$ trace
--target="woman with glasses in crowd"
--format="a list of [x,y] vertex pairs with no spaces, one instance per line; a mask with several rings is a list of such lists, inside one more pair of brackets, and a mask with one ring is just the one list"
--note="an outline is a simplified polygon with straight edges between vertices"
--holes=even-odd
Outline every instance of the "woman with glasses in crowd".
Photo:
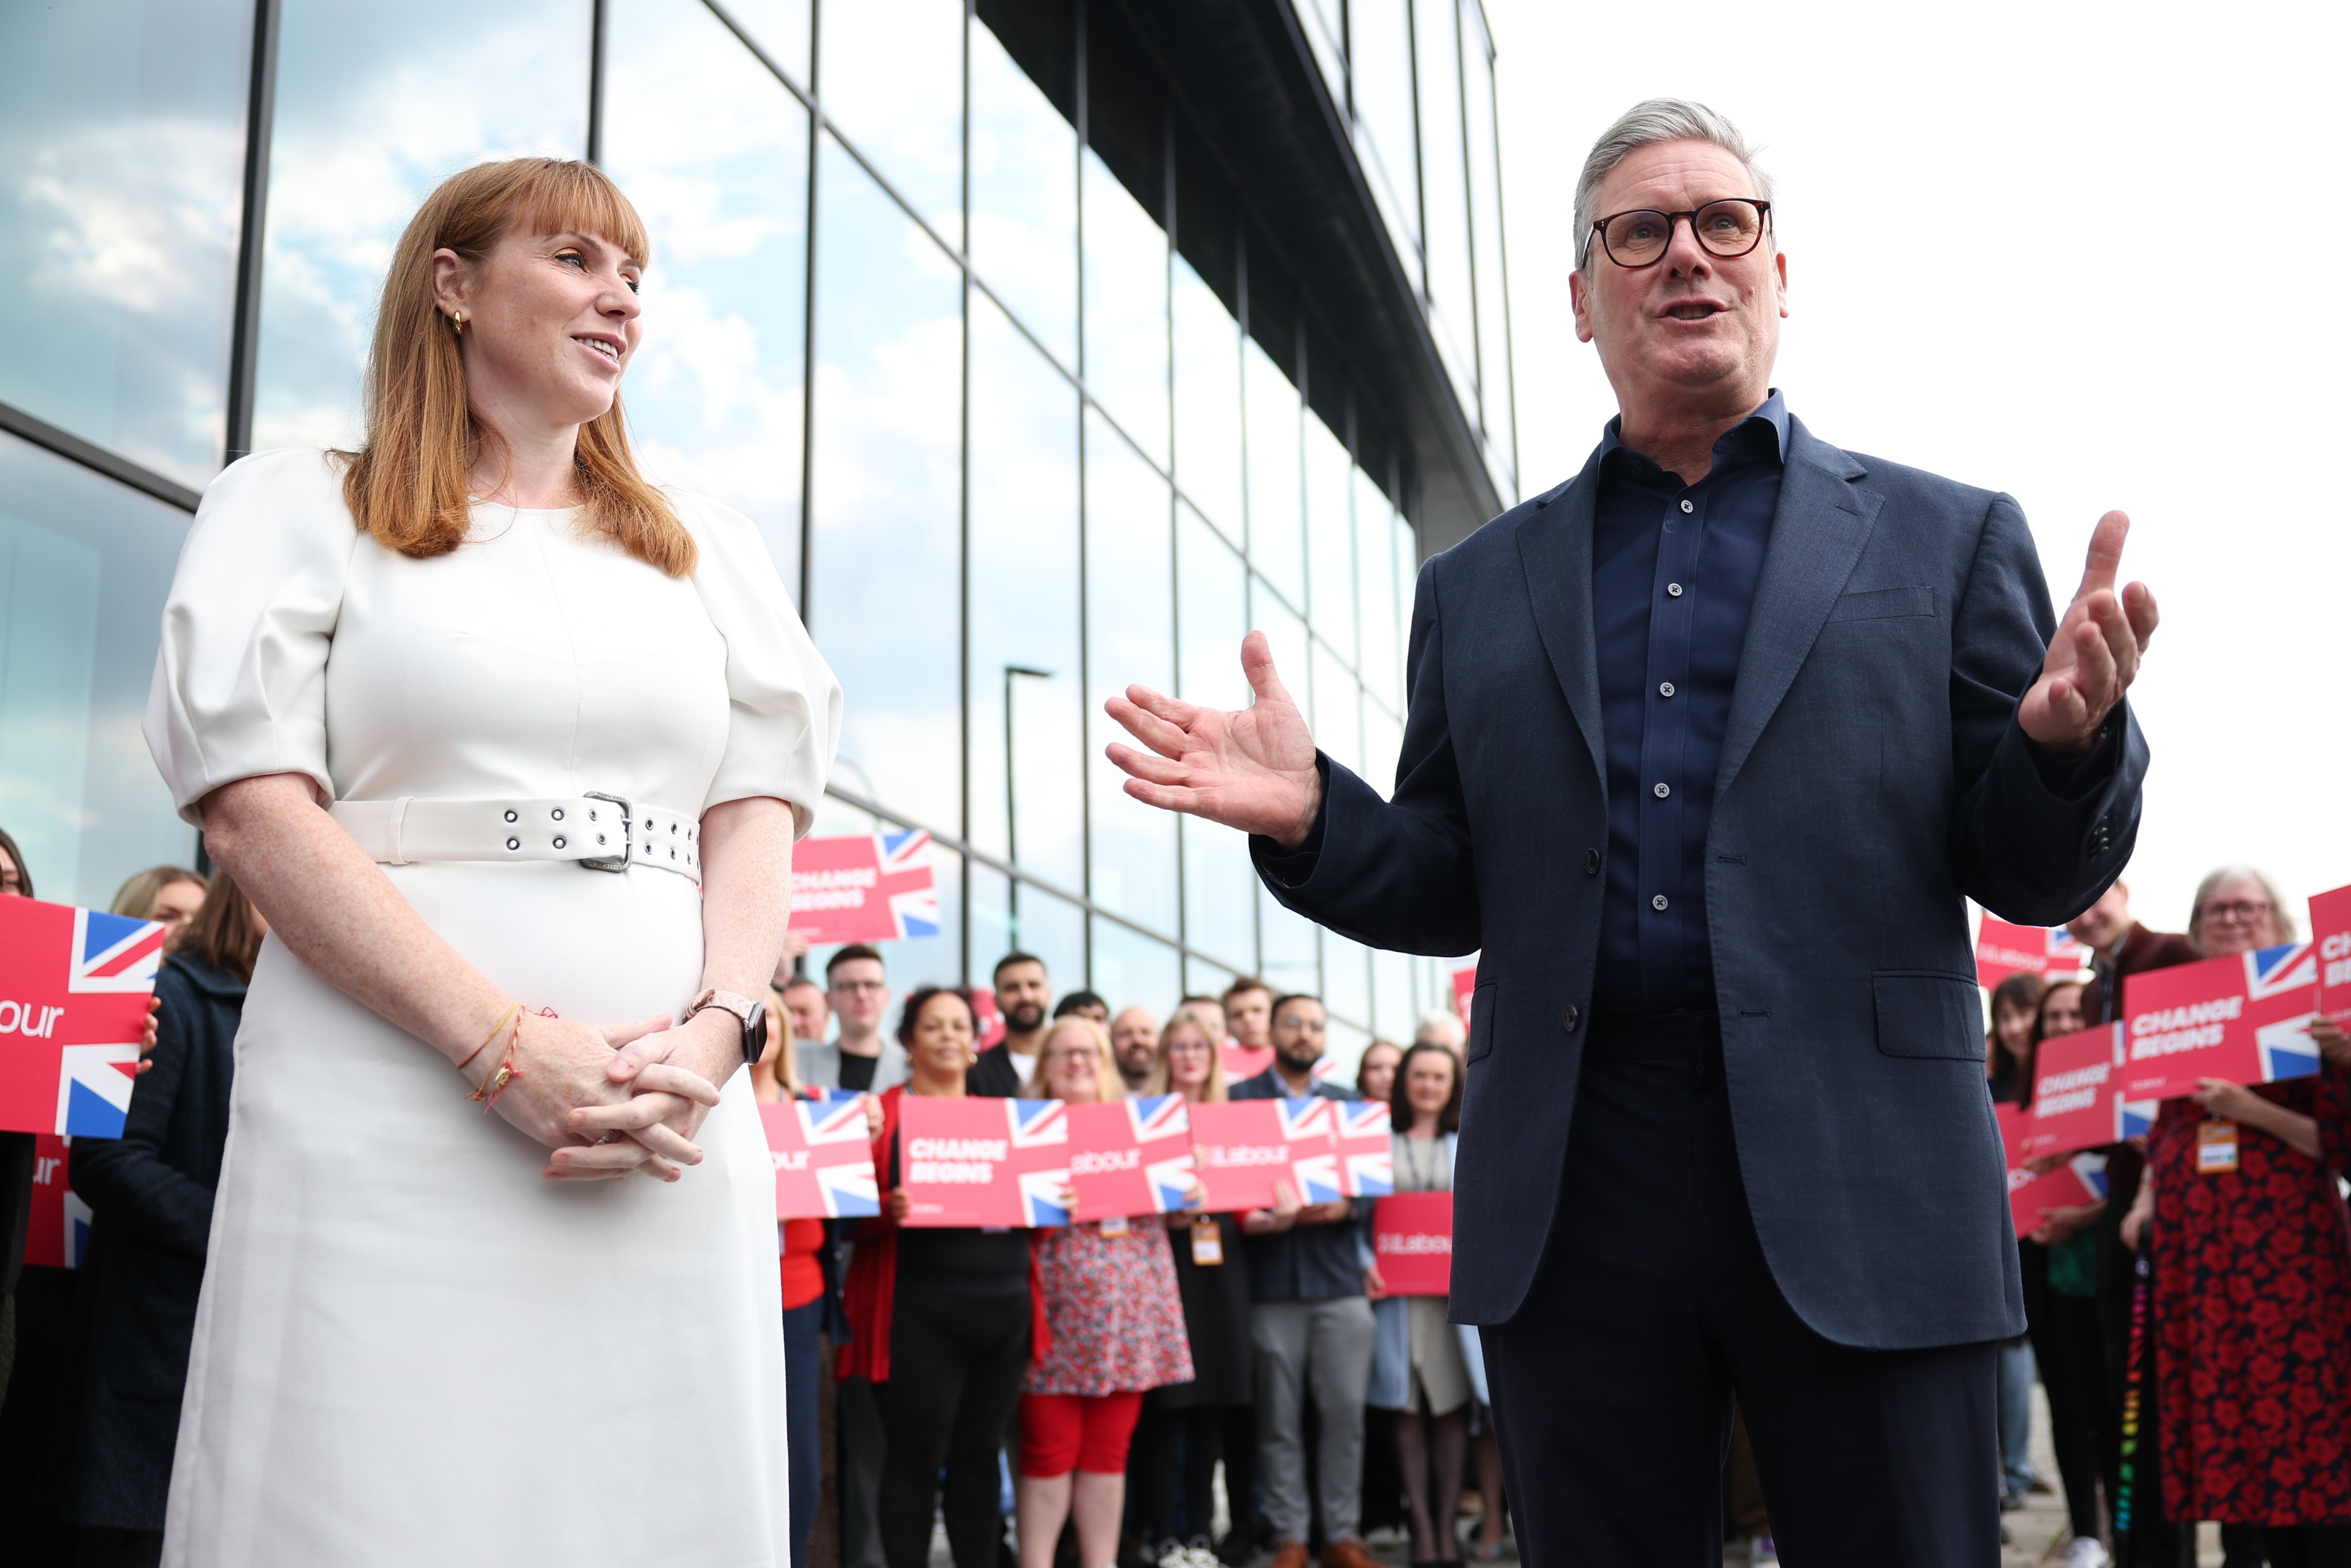
[[[2165,1515],[2172,1521],[2222,1521],[2232,1564],[2260,1561],[2251,1527],[2260,1527],[2272,1565],[2351,1566],[2351,1235],[2336,1178],[2351,1166],[2351,1073],[2330,1059],[2317,1075],[2250,1087],[2208,1078],[2193,1096],[2166,1102],[2151,1132],[2145,1176],[2123,1231],[2127,1241],[2152,1235],[2156,1403]],[[2238,955],[2294,939],[2283,904],[2266,877],[2246,866],[2212,872],[2198,888],[2188,935],[2207,957]]]
[[[1081,1564],[1109,1568],[1117,1555],[1130,1444],[1146,1390],[1192,1382],[1194,1373],[1165,1227],[1156,1216],[1115,1216],[1038,1231],[1033,1244],[1048,1327],[1047,1347],[1028,1374],[1019,1409],[1019,1460],[1016,1500],[1019,1568],[1052,1568],[1063,1523],[1074,1519]],[[1084,1013],[1071,1011],[1047,1030],[1023,1096],[1083,1105],[1117,1102],[1125,1096],[1106,1029]]]
[[[1216,1562],[1243,1563],[1255,1554],[1254,1508],[1256,1460],[1249,1275],[1235,1214],[1178,1212],[1165,1217],[1194,1375],[1192,1381],[1156,1387],[1145,1395],[1132,1461],[1136,1519],[1159,1568],[1215,1568]],[[1163,1028],[1146,1095],[1181,1094],[1188,1104],[1226,1103],[1228,1085],[1222,1061],[1223,1015],[1186,1005]],[[1215,1473],[1221,1457],[1228,1499],[1237,1499],[1228,1538],[1211,1547]]]
[[905,1097],[962,1099],[977,1055],[977,1015],[968,992],[925,985],[908,996],[897,1032],[909,1064],[909,1081],[881,1094],[882,1131],[874,1145],[874,1163],[883,1195],[883,1215],[862,1224],[843,1294],[852,1339],[841,1351],[835,1375],[870,1379],[880,1407],[885,1442],[877,1499],[882,1545],[888,1568],[927,1568],[934,1513],[942,1510],[955,1568],[996,1568],[1001,1529],[998,1454],[1032,1353],[1045,1333],[1040,1304],[1034,1292],[1029,1230],[905,1227],[910,1203],[902,1186],[901,1119]]

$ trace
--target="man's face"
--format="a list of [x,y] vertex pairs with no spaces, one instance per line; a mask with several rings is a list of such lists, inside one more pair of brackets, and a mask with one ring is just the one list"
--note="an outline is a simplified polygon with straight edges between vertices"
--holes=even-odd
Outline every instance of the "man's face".
[[2117,881],[2093,905],[2069,923],[2066,928],[2074,937],[2096,953],[2105,951],[2127,933],[2132,923],[2128,888]]
[[1253,1049],[1265,1049],[1270,1044],[1271,1010],[1271,993],[1259,988],[1229,995],[1226,999],[1225,1008],[1228,1024],[1236,1041],[1242,1046]]
[[840,1016],[845,1027],[864,1034],[877,1029],[892,1000],[883,965],[878,960],[860,958],[841,962],[831,970],[829,998],[831,1009]]
[[1294,1071],[1310,1071],[1324,1053],[1327,1025],[1327,1015],[1321,1003],[1306,998],[1293,998],[1283,1005],[1271,1019],[1271,1045],[1281,1061]]
[[788,986],[782,994],[782,1004],[795,1040],[814,1042],[824,1040],[830,1011],[824,990],[811,981],[800,980]]
[[[1718,257],[1697,243],[1689,219],[1677,219],[1665,256],[1646,267],[1625,267],[1612,260],[1595,237],[1577,235],[1577,246],[1592,241],[1588,267],[1571,274],[1570,288],[1578,338],[1594,343],[1621,402],[1687,400],[1709,408],[1717,402],[1748,409],[1761,402],[1776,356],[1780,319],[1786,315],[1784,262],[1769,233],[1743,257]],[[1735,156],[1708,141],[1676,141],[1640,147],[1604,176],[1597,193],[1596,218],[1640,209],[1667,213],[1695,211],[1712,200],[1755,195],[1751,175]]]
[[1044,1025],[1052,998],[1049,977],[1043,964],[1032,961],[1009,965],[998,971],[994,977],[997,1004],[1009,1031],[1023,1035],[1031,1034]]
[[1114,1056],[1122,1075],[1135,1082],[1148,1077],[1156,1053],[1157,1024],[1152,1014],[1139,1007],[1123,1009],[1112,1023],[1111,1031]]

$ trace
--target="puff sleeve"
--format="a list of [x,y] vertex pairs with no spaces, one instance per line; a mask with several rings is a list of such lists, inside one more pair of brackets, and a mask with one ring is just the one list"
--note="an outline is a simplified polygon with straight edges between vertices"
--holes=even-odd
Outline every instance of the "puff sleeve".
[[329,800],[336,792],[327,767],[326,667],[351,560],[361,538],[341,496],[340,476],[325,454],[308,448],[256,453],[230,465],[207,487],[184,544],[164,609],[158,657],[142,727],[147,744],[183,819],[201,826],[197,802],[213,790],[241,779],[277,773],[305,773]]
[[804,628],[754,524],[739,513],[699,496],[672,492],[671,497],[702,552],[693,584],[726,646],[726,675],[730,705],[727,740],[702,810],[741,798],[773,797],[791,804],[797,838],[808,834],[832,765],[840,735],[843,697],[838,681]]

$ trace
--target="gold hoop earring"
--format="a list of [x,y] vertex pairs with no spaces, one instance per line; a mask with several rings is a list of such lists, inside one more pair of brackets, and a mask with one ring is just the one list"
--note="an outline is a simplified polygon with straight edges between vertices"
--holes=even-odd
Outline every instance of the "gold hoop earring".
[[463,311],[454,311],[452,315],[453,325],[455,335],[462,337],[465,329],[465,317]]

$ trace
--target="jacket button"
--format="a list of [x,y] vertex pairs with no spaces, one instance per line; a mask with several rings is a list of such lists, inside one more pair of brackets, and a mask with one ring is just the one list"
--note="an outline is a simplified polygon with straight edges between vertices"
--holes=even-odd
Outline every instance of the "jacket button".
[[1599,852],[1595,848],[1587,850],[1583,861],[1584,873],[1589,877],[1599,875],[1602,864],[1602,859]]
[[1577,1030],[1579,1022],[1578,1009],[1572,1005],[1565,1009],[1562,1018],[1562,1028],[1567,1032],[1573,1033]]

